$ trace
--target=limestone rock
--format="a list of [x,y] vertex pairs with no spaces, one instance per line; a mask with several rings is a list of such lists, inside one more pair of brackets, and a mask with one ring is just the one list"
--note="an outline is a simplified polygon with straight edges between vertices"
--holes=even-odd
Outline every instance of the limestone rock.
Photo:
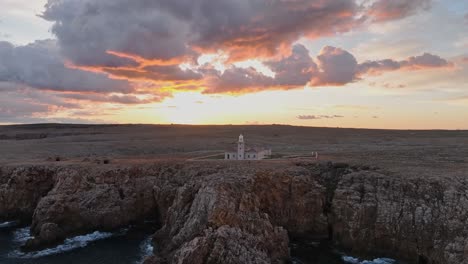
[[68,165],[55,163],[49,166],[24,166],[0,168],[0,220],[32,219],[32,232],[35,238],[27,242],[26,248],[34,249],[57,243],[69,236],[100,230],[111,230],[150,218],[156,220],[159,230],[153,235],[154,255],[147,258],[144,264],[170,263],[286,263],[289,259],[289,237],[327,238],[350,251],[361,254],[378,254],[426,264],[468,264],[468,180],[427,177],[407,177],[362,166],[352,166],[342,163],[279,162],[231,163],[212,161],[197,162],[161,162],[146,164],[120,166],[114,163],[104,166],[93,164]]

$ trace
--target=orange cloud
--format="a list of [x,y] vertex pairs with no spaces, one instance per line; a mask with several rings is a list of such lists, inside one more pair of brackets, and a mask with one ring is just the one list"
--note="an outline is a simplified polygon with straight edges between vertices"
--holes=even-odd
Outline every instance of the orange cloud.
[[111,50],[107,50],[106,52],[107,54],[115,56],[121,58],[131,59],[139,64],[139,68],[142,68],[148,66],[156,65],[165,66],[174,65],[178,65],[186,61],[188,57],[182,57],[167,59],[147,59],[138,55],[121,52]]

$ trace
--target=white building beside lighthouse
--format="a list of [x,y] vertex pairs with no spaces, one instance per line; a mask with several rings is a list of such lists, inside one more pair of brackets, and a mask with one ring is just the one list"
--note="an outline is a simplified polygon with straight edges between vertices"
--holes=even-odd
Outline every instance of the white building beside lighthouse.
[[241,134],[237,143],[237,149],[232,151],[229,151],[225,152],[225,160],[259,160],[267,158],[267,157],[271,156],[271,149],[255,147],[246,147],[245,144],[243,135]]

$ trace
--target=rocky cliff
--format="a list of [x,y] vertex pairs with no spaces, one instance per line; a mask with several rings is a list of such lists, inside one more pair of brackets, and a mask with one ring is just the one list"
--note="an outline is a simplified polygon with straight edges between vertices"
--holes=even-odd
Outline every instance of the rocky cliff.
[[32,220],[32,231],[35,237],[26,244],[25,249],[32,250],[60,242],[68,236],[99,230],[111,230],[148,219],[155,219],[160,229],[153,235],[154,255],[147,258],[145,264],[160,263],[284,263],[289,261],[289,237],[302,237],[331,240],[338,246],[355,253],[385,255],[404,259],[414,263],[448,264],[468,263],[467,223],[468,203],[467,183],[465,179],[442,180],[422,176],[406,178],[402,175],[343,164],[274,161],[229,163],[204,161],[200,162],[161,162],[153,164],[107,165],[65,165],[4,167],[0,171],[0,220]]

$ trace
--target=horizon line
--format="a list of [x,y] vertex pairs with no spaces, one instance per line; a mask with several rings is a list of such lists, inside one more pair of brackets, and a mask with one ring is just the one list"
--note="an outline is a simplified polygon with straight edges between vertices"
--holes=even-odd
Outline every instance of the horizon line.
[[194,124],[172,123],[57,123],[51,122],[49,123],[10,123],[0,124],[0,127],[27,126],[42,126],[51,125],[74,126],[140,126],[190,126],[194,127],[199,126],[209,126],[213,127],[214,126],[218,127],[227,126],[247,127],[262,126],[286,126],[302,128],[330,129],[338,129],[361,130],[376,130],[399,131],[468,131],[468,128],[447,129],[441,128],[416,129],[406,128],[372,128],[342,127],[318,126],[290,125],[292,124],[279,124],[275,123],[269,124]]

